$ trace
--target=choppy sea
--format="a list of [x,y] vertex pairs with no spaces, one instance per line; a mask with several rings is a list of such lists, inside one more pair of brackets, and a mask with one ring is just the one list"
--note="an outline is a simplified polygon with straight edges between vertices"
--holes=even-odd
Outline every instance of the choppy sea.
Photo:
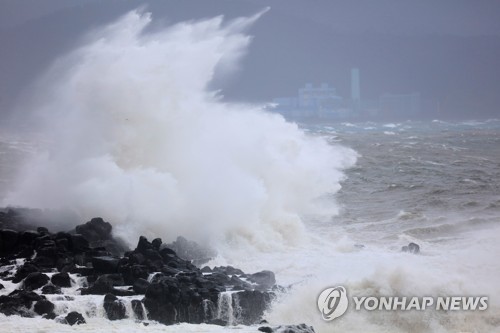
[[[291,288],[277,298],[265,316],[270,324],[306,323],[314,326],[317,332],[500,332],[500,264],[498,260],[500,247],[500,121],[447,122],[435,120],[431,122],[370,123],[346,123],[302,126],[307,135],[323,137],[331,144],[352,148],[358,155],[356,164],[345,171],[340,190],[325,199],[337,201],[338,213],[334,216],[310,212],[301,216],[307,235],[304,241],[279,247],[246,250],[240,247],[232,252],[227,248],[210,265],[230,264],[249,272],[267,269],[274,270],[278,283]],[[350,295],[367,296],[395,295],[404,296],[489,296],[489,305],[486,311],[373,311],[349,309],[343,316],[330,322],[324,321],[317,307],[317,297],[324,288],[343,285]],[[102,311],[88,311],[99,306],[100,298],[88,297],[79,301],[77,307],[88,318],[88,324],[71,327],[47,320],[0,316],[0,332],[217,332],[221,331],[256,332],[256,327],[237,326],[225,328],[208,325],[176,325],[169,327],[153,323],[146,327],[132,318],[114,322],[107,321]],[[29,139],[5,135],[0,137],[0,196],[5,197],[12,188],[20,165],[37,150],[37,145]],[[420,245],[421,254],[402,253],[401,247],[412,241]],[[68,306],[61,300],[55,311],[68,312]],[[0,294],[4,294],[16,287],[7,284]],[[73,287],[68,293],[76,295]]]

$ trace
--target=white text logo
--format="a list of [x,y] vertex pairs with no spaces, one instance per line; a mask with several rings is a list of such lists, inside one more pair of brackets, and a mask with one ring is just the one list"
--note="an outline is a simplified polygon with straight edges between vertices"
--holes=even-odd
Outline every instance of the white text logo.
[[341,286],[336,286],[338,287],[327,288],[319,295],[318,300],[318,307],[322,314],[323,320],[330,321],[343,315],[346,311],[348,306],[348,302],[347,293],[345,288]]

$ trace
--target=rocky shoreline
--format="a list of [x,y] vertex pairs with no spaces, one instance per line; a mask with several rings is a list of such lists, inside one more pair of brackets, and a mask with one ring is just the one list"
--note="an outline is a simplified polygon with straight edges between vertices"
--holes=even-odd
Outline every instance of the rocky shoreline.
[[[112,225],[100,218],[95,218],[69,231],[50,232],[46,227],[36,227],[14,210],[0,211],[0,313],[25,317],[40,317],[71,325],[85,324],[85,318],[95,315],[102,310],[109,320],[119,320],[132,317],[146,325],[152,320],[167,325],[182,323],[198,324],[203,323],[225,326],[236,325],[255,325],[256,331],[271,332],[314,332],[313,328],[306,325],[270,326],[262,320],[277,292],[284,292],[285,288],[277,286],[273,271],[264,271],[248,274],[231,266],[211,268],[207,266],[201,268],[195,265],[206,261],[206,252],[194,242],[190,242],[181,237],[171,244],[163,244],[160,238],[150,240],[140,235],[136,248],[130,251],[125,244],[112,236]],[[96,304],[80,311],[71,311],[78,299],[90,295]]]

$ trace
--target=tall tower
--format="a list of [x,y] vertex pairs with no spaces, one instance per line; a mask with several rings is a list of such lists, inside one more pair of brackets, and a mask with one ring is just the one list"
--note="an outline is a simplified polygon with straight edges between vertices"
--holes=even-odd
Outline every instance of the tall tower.
[[351,71],[351,99],[354,101],[360,101],[360,78],[359,69],[357,68],[352,68]]

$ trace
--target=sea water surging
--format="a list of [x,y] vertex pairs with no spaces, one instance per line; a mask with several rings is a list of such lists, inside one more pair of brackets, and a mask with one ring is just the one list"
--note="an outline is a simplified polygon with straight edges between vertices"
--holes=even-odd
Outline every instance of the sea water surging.
[[[12,153],[22,151],[31,156],[15,185],[3,203],[35,207],[72,207],[83,219],[100,214],[112,223],[124,237],[135,240],[138,233],[169,238],[178,234],[214,236],[219,253],[210,265],[231,264],[249,272],[267,269],[275,271],[278,284],[292,287],[275,301],[265,318],[272,324],[308,322],[319,332],[498,332],[500,313],[497,254],[499,250],[500,190],[500,122],[458,123],[339,124],[301,129],[255,106],[227,104],[209,87],[214,77],[235,69],[237,59],[244,54],[250,40],[243,31],[256,17],[225,23],[219,18],[148,31],[149,15],[132,12],[113,24],[88,36],[85,44],[71,54],[58,60],[43,78],[32,106],[42,125],[37,127],[48,144],[33,153],[33,146],[20,141],[1,144],[16,161],[26,159]],[[370,312],[348,310],[345,315],[330,322],[323,321],[315,303],[322,289],[342,284],[352,296],[489,296],[489,309],[483,312],[449,311]],[[142,326],[130,319],[111,323],[98,316],[76,330],[111,331],[220,331],[225,329],[208,325]],[[68,329],[48,320],[1,317],[5,327],[37,332]],[[401,247],[411,241],[421,244],[421,255],[401,253]],[[340,203],[339,215],[324,218],[337,211],[335,200]],[[255,332],[255,326],[238,329]],[[358,154],[340,145],[354,147]]]
[[[196,239],[211,238],[215,241],[228,236],[233,242],[242,241],[253,246],[270,248],[302,241],[305,232],[299,214],[318,209],[322,196],[336,192],[343,175],[340,170],[353,164],[356,154],[350,149],[328,145],[324,140],[306,135],[296,125],[286,122],[279,116],[263,112],[261,107],[224,103],[218,93],[210,90],[210,83],[236,68],[251,39],[243,31],[261,15],[224,22],[222,17],[147,30],[151,22],[150,14],[132,11],[114,23],[87,36],[83,45],[71,53],[57,60],[52,67],[39,81],[29,107],[37,123],[35,130],[42,133],[47,144],[44,150],[27,163],[20,175],[18,184],[5,200],[6,204],[46,208],[69,208],[77,212],[83,220],[95,216],[101,216],[114,223],[117,234],[134,243],[138,233],[148,236],[161,235],[166,239],[182,235]],[[331,214],[336,208],[330,199],[328,207],[321,203],[321,209]]]

